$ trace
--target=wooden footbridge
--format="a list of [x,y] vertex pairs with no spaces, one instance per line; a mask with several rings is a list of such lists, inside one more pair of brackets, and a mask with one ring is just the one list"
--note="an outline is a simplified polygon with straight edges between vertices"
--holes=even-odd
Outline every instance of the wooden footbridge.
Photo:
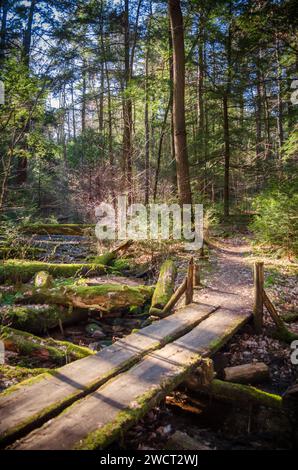
[[207,303],[192,303],[180,309],[175,313],[152,324],[118,341],[94,355],[77,361],[57,369],[53,374],[46,373],[24,382],[3,392],[0,399],[0,440],[2,447],[9,446],[14,449],[93,449],[104,448],[144,415],[198,367],[203,358],[212,356],[249,318],[248,312],[239,313],[239,309],[232,309],[215,306]]

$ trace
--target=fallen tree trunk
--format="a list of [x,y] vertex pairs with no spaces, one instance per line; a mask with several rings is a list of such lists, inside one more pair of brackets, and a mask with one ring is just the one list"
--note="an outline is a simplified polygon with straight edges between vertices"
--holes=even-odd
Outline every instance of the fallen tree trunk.
[[107,270],[106,266],[98,264],[62,264],[41,262],[35,261],[15,260],[11,259],[3,262],[0,266],[0,283],[10,281],[15,283],[28,282],[34,277],[34,275],[40,271],[45,271],[55,277],[61,277],[92,276],[106,274]]
[[150,313],[155,316],[162,318],[166,317],[182,296],[186,290],[187,282],[187,278],[185,278],[181,284],[176,290],[168,302],[162,310],[158,309],[154,308],[156,309],[151,308]]
[[176,273],[176,268],[175,264],[172,260],[168,259],[162,264],[159,275],[153,295],[152,299],[151,306],[149,313],[154,313],[154,309],[158,309],[162,310],[170,299],[173,294],[174,290],[175,281]]
[[0,259],[6,259],[15,257],[19,258],[32,259],[39,258],[46,253],[46,250],[42,248],[36,247],[25,247],[27,246],[19,247],[1,246],[0,249]]
[[50,338],[50,339],[41,338],[25,332],[8,327],[2,326],[0,329],[0,339],[2,340],[7,351],[13,351],[26,356],[35,357],[42,361],[49,361],[49,360],[58,365],[62,365],[75,360],[94,354],[95,353],[87,348],[75,345],[66,341],[58,341]]
[[43,303],[77,307],[82,308],[90,308],[97,309],[104,312],[108,312],[120,309],[125,309],[134,306],[140,306],[150,299],[153,293],[154,287],[150,286],[143,286],[133,287],[116,284],[104,284],[96,286],[66,286],[49,289],[43,288],[41,289],[33,288],[23,295],[21,302],[28,301],[32,303]]
[[50,329],[57,328],[60,324],[67,325],[72,324],[76,322],[84,320],[88,318],[88,311],[79,311],[54,305],[41,304],[39,305],[15,305],[2,307],[0,310],[0,323],[3,325],[9,326],[31,333],[44,333]]
[[232,403],[236,406],[243,406],[247,407],[247,404],[263,406],[280,410],[282,410],[282,396],[271,394],[251,386],[227,382],[215,379],[208,385],[204,386],[200,386],[195,389],[197,392],[210,395],[213,398],[225,402]]
[[95,225],[91,224],[31,224],[21,227],[20,230],[21,232],[27,234],[40,234],[63,235],[68,235],[81,236],[85,235],[89,231],[94,230]]
[[228,367],[224,369],[224,377],[225,381],[238,383],[243,384],[251,384],[264,382],[269,380],[269,370],[268,366],[264,363],[260,362],[261,363],[253,363],[236,366],[232,367]]
[[116,259],[119,253],[120,252],[124,252],[130,247],[133,242],[132,240],[128,239],[111,250],[107,252],[97,256],[91,256],[87,258],[87,260],[96,264],[107,265],[109,265],[112,261]]

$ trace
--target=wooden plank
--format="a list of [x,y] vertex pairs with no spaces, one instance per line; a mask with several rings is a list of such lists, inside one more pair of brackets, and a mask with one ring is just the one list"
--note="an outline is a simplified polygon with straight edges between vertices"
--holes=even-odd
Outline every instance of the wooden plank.
[[64,408],[79,398],[94,390],[116,374],[138,361],[147,353],[154,350],[183,335],[212,313],[217,308],[208,304],[192,304],[179,310],[174,314],[118,341],[94,355],[74,362],[58,369],[54,375],[44,374],[22,383],[0,394],[0,442],[7,443],[40,425],[49,417],[55,416]]
[[51,449],[89,449],[104,448],[145,414],[150,408],[154,406],[189,375],[200,363],[202,356],[211,355],[228,340],[235,331],[246,322],[250,315],[240,315],[228,310],[220,309],[197,326],[189,333],[159,350],[148,355],[138,364],[110,381],[85,398],[76,402],[57,417],[50,421],[15,444],[13,449],[33,449],[40,450]]

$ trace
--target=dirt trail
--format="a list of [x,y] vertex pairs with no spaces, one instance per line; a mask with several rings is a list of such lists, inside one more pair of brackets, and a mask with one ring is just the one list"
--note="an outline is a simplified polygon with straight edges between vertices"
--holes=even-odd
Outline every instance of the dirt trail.
[[253,277],[252,268],[248,263],[245,254],[250,253],[250,247],[246,240],[236,238],[224,240],[224,245],[212,250],[213,254],[211,258],[212,272],[206,276],[204,283],[205,287],[202,289],[195,289],[194,300],[203,302],[212,303],[228,309],[235,310],[239,312],[252,312],[253,300]]

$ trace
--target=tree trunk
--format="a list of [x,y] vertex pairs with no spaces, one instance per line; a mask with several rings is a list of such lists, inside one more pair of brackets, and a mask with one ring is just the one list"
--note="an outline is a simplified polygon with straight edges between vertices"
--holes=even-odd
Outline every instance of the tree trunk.
[[31,0],[31,1],[28,18],[27,27],[24,36],[22,54],[24,63],[29,69],[30,53],[32,34],[32,29],[33,21],[35,10],[36,5],[38,0]]
[[125,0],[124,23],[124,64],[125,68],[124,73],[124,87],[123,110],[124,129],[123,134],[123,169],[125,173],[125,186],[128,192],[129,204],[132,200],[132,102],[131,98],[127,96],[129,83],[131,78],[130,59],[130,45],[129,22],[129,1]]
[[71,85],[71,89],[72,107],[72,117],[73,135],[73,139],[76,140],[76,121],[75,110],[74,93],[74,84],[72,81]]
[[229,217],[230,195],[230,185],[229,181],[230,165],[230,143],[229,126],[228,103],[228,96],[226,92],[223,97],[223,114],[224,136],[224,162],[225,160],[224,167],[224,215]]
[[[150,44],[148,43],[146,51],[145,64],[145,111],[144,115],[145,135],[145,205],[149,205],[149,198],[150,176],[150,138],[149,115],[149,91],[148,87],[149,57],[149,52]],[[149,28],[150,30],[151,15],[148,24],[148,38],[150,33]],[[147,41],[149,40],[147,37]]]
[[278,169],[281,170],[282,164],[281,154],[282,152],[282,148],[284,141],[283,118],[283,110],[282,89],[281,85],[282,75],[282,70],[280,60],[280,46],[278,38],[276,36],[276,49],[277,71],[277,107],[278,111],[277,118],[277,132],[278,136],[279,154],[279,162]]
[[6,37],[7,21],[7,17],[9,9],[8,0],[4,0],[2,4],[2,15],[1,20],[0,41],[0,63],[2,62],[5,56],[6,42]]
[[224,137],[224,155],[225,159],[224,170],[224,216],[228,217],[230,209],[230,142],[229,117],[229,100],[231,92],[231,85],[232,49],[232,33],[231,26],[232,6],[232,2],[230,2],[229,5],[230,23],[229,23],[227,40],[226,44],[227,66],[227,82],[223,97],[223,115]]
[[[82,98],[81,119],[81,127],[82,133],[84,133],[86,128],[86,98],[87,78],[87,74],[86,70],[87,66],[87,62],[85,58],[83,58],[82,69]],[[84,161],[84,157],[82,155],[82,162]]]
[[110,312],[128,308],[131,306],[141,306],[152,297],[154,288],[150,286],[143,286],[133,287],[115,284],[105,284],[94,286],[65,286],[61,288],[45,289],[33,289],[24,294],[22,298],[22,302],[42,303],[58,305],[70,306],[87,309],[92,308],[102,312]]
[[[28,70],[28,75],[29,73],[30,55],[32,35],[32,29],[34,16],[35,12],[35,8],[38,0],[31,0],[28,17],[27,26],[24,35],[22,51],[22,60]],[[19,185],[26,183],[27,179],[28,162],[26,156],[22,156],[17,158],[17,166],[16,183]],[[24,130],[24,135],[28,134],[30,129],[31,123],[29,119]],[[24,143],[25,151],[27,150],[27,142]]]
[[192,200],[189,173],[189,167],[187,149],[187,145],[185,121],[185,62],[184,39],[184,34],[183,19],[179,0],[168,0],[169,11],[173,48],[173,118],[175,155],[177,167],[177,177],[179,198],[180,204],[191,204]]

